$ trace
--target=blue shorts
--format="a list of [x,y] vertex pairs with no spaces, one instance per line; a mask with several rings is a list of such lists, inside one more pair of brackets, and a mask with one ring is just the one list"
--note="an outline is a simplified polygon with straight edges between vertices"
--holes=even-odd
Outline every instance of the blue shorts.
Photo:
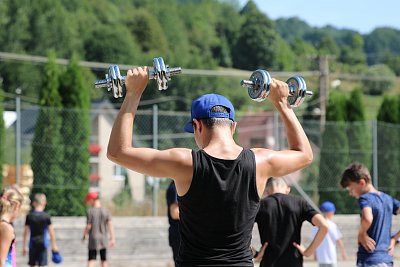
[[28,265],[33,266],[45,266],[48,264],[47,253],[47,248],[35,248],[33,245],[29,250],[29,260]]

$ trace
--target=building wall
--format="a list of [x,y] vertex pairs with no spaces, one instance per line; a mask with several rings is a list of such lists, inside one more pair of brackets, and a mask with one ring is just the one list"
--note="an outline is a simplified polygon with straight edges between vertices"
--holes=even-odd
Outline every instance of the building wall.
[[[100,179],[99,186],[100,191],[102,199],[106,201],[111,201],[115,194],[119,193],[122,189],[124,185],[124,177],[119,175],[115,175],[115,168],[116,164],[110,161],[107,157],[107,147],[112,127],[114,122],[109,116],[105,115],[99,115],[97,119],[98,127],[98,142],[102,149],[98,155],[99,161],[99,167],[98,165]],[[139,202],[144,200],[145,190],[145,179],[144,175],[130,170],[126,173],[128,174],[128,179],[132,191],[132,195],[134,200]]]
[[276,146],[276,142],[274,124],[274,117],[273,112],[262,112],[255,114],[251,115],[247,115],[239,120],[237,128],[238,134],[238,143],[242,146],[247,148],[258,147],[262,147],[273,148]]

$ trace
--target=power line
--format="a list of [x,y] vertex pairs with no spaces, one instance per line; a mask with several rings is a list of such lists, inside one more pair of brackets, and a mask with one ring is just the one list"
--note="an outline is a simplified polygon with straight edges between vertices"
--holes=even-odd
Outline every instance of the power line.
[[[249,77],[252,73],[252,71],[236,69],[226,68],[219,68],[214,70],[200,69],[190,69],[184,68],[181,75],[204,76],[224,76],[231,77],[235,76],[242,77]],[[0,52],[0,61],[5,61],[28,62],[34,64],[45,64],[49,61],[47,57],[31,55],[4,52]],[[319,71],[306,71],[302,72],[270,72],[271,76],[279,77],[281,76],[285,76],[289,77],[297,75],[299,76],[308,77],[319,76]],[[115,65],[115,63],[109,63],[86,61],[80,61],[79,64],[80,66],[96,70],[107,70],[110,65]],[[63,65],[68,65],[69,61],[68,59],[57,58],[55,61],[56,64]],[[121,70],[127,70],[135,67],[135,65],[117,64]]]
[[[214,70],[206,69],[192,69],[184,68],[181,75],[198,76],[208,76],[213,77],[217,76],[224,77],[239,77],[246,78],[250,76],[253,71],[220,67]],[[47,57],[24,54],[11,53],[7,52],[0,52],[0,61],[4,61],[27,62],[33,64],[45,64],[49,61]],[[331,73],[331,75],[345,80],[361,80],[376,81],[393,80],[393,76],[370,76],[359,74]],[[291,72],[278,72],[268,71],[272,77],[290,77],[294,76],[311,77],[318,77],[321,75],[320,71],[317,70],[313,71]],[[108,70],[110,65],[115,65],[115,63],[109,63],[90,61],[79,61],[80,66],[94,70]],[[68,65],[69,61],[68,59],[57,58],[54,63],[61,65]],[[136,67],[135,65],[117,64],[121,70],[127,70]],[[396,79],[400,79],[400,77],[396,77]]]

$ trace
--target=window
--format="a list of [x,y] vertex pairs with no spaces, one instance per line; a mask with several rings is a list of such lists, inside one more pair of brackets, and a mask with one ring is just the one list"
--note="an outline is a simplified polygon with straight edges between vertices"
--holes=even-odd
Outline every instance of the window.
[[125,178],[125,174],[126,176],[127,172],[125,168],[119,165],[114,165],[114,170],[113,179],[116,180],[124,180]]

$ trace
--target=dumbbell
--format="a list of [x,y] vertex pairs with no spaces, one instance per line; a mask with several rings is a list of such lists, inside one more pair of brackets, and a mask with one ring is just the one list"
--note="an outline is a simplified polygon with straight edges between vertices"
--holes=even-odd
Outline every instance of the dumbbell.
[[[181,67],[171,68],[165,64],[162,57],[158,57],[153,59],[153,69],[149,69],[149,80],[153,79],[157,81],[158,89],[161,90],[166,90],[168,87],[168,82],[172,76],[180,74],[182,72]],[[121,76],[119,68],[117,65],[111,65],[109,68],[108,74],[105,75],[105,79],[95,81],[95,88],[107,88],[108,91],[113,90],[114,97],[118,98],[123,96],[123,89],[126,80],[126,76]]]
[[[270,91],[269,87],[272,81],[270,74],[264,70],[256,70],[250,76],[249,80],[242,80],[241,85],[248,88],[248,93],[251,98],[255,101],[260,102],[265,100],[268,96]],[[313,93],[311,91],[307,91],[306,82],[302,77],[298,76],[294,76],[285,81],[288,85],[289,89],[288,103],[293,107],[299,106],[304,100],[305,96],[312,96]]]

